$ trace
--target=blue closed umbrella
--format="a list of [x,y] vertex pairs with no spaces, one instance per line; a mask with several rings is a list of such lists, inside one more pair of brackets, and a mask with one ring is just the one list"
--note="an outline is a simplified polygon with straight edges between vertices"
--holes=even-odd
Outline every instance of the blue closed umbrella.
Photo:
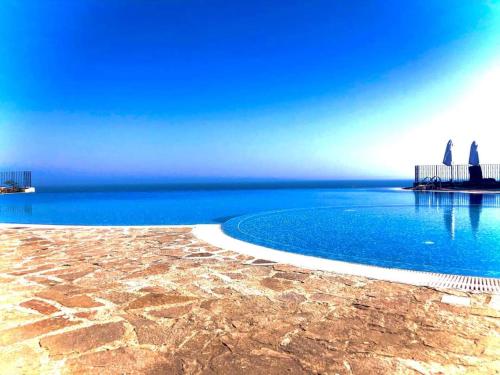
[[452,150],[453,144],[451,139],[450,139],[447,144],[443,160],[443,164],[449,166],[453,165],[452,164],[453,159],[452,156]]
[[479,166],[480,164],[478,152],[477,150],[478,146],[476,142],[474,141],[471,145],[469,159],[469,164],[473,166]]

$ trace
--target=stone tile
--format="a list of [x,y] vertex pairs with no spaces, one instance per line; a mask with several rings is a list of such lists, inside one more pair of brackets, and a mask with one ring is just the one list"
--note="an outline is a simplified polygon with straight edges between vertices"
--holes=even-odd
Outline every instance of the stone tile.
[[435,331],[427,332],[423,331],[421,334],[423,343],[428,347],[463,355],[478,355],[483,349],[477,344],[477,340],[465,338],[456,333],[452,333],[448,331]]
[[150,266],[143,270],[138,271],[126,276],[127,279],[131,278],[135,278],[147,276],[163,274],[167,272],[172,267],[168,264],[156,264],[151,266]]
[[304,295],[294,292],[287,292],[280,294],[277,298],[278,300],[289,303],[301,303],[305,301],[306,301],[306,297]]
[[116,304],[120,305],[128,303],[133,300],[137,298],[139,295],[138,293],[134,293],[123,291],[116,291],[112,290],[114,291],[107,291],[102,293],[98,293],[99,297],[110,301],[115,304]]
[[37,300],[30,300],[24,302],[20,304],[20,306],[31,309],[37,311],[42,314],[46,315],[50,315],[59,311],[59,309],[54,306],[43,301]]
[[186,256],[188,258],[201,258],[212,257],[213,255],[212,253],[204,252],[196,252],[198,253],[193,253]]
[[195,300],[195,298],[193,297],[175,294],[168,294],[150,293],[146,295],[138,298],[131,302],[126,308],[129,309],[136,309],[154,306],[183,303]]
[[[335,295],[324,293],[315,293],[310,296],[310,300],[316,302],[323,302],[331,304],[340,304],[345,303],[345,298],[342,298]],[[364,305],[360,304],[358,304],[362,309]],[[370,306],[366,306],[367,308]]]
[[293,266],[292,265],[282,264],[274,264],[273,269],[279,272],[281,272],[289,274],[310,274],[311,272],[310,270]]
[[278,278],[280,278],[295,281],[302,281],[308,278],[308,274],[304,273],[288,272],[278,272],[273,275],[273,277]]
[[158,286],[147,286],[140,289],[139,288],[139,292],[147,293],[151,293],[164,294],[168,293],[168,290],[162,287]]
[[10,275],[19,276],[41,272],[46,270],[54,268],[54,265],[52,264],[47,264],[49,265],[44,265],[33,268],[23,269],[18,271],[14,271],[9,273]]
[[85,319],[89,319],[91,320],[95,318],[97,314],[95,311],[84,311],[82,312],[78,312],[74,314],[74,316],[80,318]]
[[269,261],[264,259],[256,259],[251,262],[251,263],[255,265],[266,265],[275,264],[276,262]]
[[185,315],[193,310],[193,305],[180,305],[158,310],[153,310],[148,312],[149,315],[160,318],[178,318]]
[[55,281],[44,277],[34,276],[32,277],[26,277],[26,280],[38,283],[39,284],[47,286],[52,286],[56,285],[60,283],[59,281]]
[[96,374],[105,375],[128,374],[146,374],[151,375],[170,374],[174,375],[183,373],[181,364],[177,361],[165,354],[142,348],[119,348],[112,350],[108,350],[87,354],[74,359],[69,359],[66,364],[62,374]]
[[78,324],[63,317],[55,317],[53,318],[49,318],[32,323],[5,330],[0,332],[0,345],[7,345],[29,339],[73,325]]
[[288,280],[277,278],[271,277],[273,278],[265,278],[261,280],[260,284],[265,287],[271,289],[275,291],[282,291],[287,290],[293,288],[293,283]]
[[113,342],[123,337],[125,330],[123,322],[112,322],[114,323],[96,324],[91,326],[70,331],[46,337],[40,340],[40,346],[48,350],[51,356],[59,356],[72,353],[82,353],[102,346]]
[[167,329],[165,329],[159,324],[153,321],[137,315],[128,314],[124,317],[134,328],[137,338],[139,344],[146,344],[160,346],[169,343],[169,333]]
[[409,373],[418,374],[418,372],[414,370],[400,366],[396,360],[392,358],[382,357],[374,357],[367,355],[357,355],[347,361],[349,366],[350,371],[355,374],[365,374],[367,375],[383,373]]
[[80,278],[85,276],[88,275],[94,271],[92,270],[88,270],[90,271],[85,271],[68,273],[58,274],[54,274],[59,278],[68,281],[73,281]]
[[276,354],[271,350],[261,350],[254,354],[248,353],[235,354],[228,352],[223,355],[217,357],[212,361],[211,368],[215,373],[224,374],[278,374],[288,374],[292,375],[299,374],[309,374],[309,372],[302,367],[297,359],[283,354]]
[[99,302],[94,300],[90,297],[86,295],[68,296],[61,292],[54,290],[44,290],[44,291],[37,293],[36,296],[43,299],[52,300],[57,302],[64,306],[68,307],[72,307],[89,308],[102,306],[103,304]]
[[341,346],[333,347],[320,340],[313,339],[301,336],[294,336],[289,340],[285,341],[280,347],[284,352],[288,353],[292,356],[299,359],[303,367],[308,370],[308,373],[343,374],[349,374],[348,369],[343,362],[347,356],[345,352],[341,350]]

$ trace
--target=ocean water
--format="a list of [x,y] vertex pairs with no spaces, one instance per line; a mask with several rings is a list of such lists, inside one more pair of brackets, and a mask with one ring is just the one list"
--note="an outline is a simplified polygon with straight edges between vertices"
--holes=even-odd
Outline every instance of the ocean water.
[[37,193],[31,194],[0,195],[0,223],[19,223],[93,225],[141,225],[222,223],[233,217],[263,211],[288,208],[297,208],[340,205],[412,204],[413,200],[412,194],[405,191],[392,190],[397,187],[411,185],[410,181],[333,181],[328,182],[274,182],[213,184],[123,185],[83,186],[37,188]]

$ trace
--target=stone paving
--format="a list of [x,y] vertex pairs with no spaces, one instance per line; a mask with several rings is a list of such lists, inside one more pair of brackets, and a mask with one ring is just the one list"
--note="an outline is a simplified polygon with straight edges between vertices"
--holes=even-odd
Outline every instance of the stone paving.
[[[193,237],[190,228],[166,227],[132,228],[69,228],[20,226],[0,229],[0,374],[86,374],[336,374],[492,374],[500,372],[500,312],[493,307],[492,296],[437,290],[302,269],[252,258],[211,246]],[[440,302],[446,294],[470,297],[471,306],[457,306]]]

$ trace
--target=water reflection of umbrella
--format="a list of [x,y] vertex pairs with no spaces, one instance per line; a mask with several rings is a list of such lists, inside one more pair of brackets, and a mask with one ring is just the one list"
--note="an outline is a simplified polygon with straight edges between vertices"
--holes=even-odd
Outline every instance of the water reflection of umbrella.
[[469,215],[472,231],[475,237],[478,233],[482,205],[483,198],[483,194],[469,194]]
[[444,220],[445,226],[449,234],[451,239],[454,240],[455,236],[455,231],[456,223],[455,225],[456,220],[455,219],[455,210],[453,206],[449,206],[444,209]]
[[475,141],[471,144],[470,151],[469,160],[469,164],[473,166],[479,166],[480,164],[478,152],[477,150],[478,146],[476,142]]
[[[449,234],[451,239],[454,240],[455,238],[456,219],[456,215],[454,205],[454,197],[453,193],[450,193],[448,197],[450,200],[450,204],[444,206],[443,213],[444,223],[447,230]],[[441,195],[439,199],[441,200]],[[443,194],[444,196],[444,193],[440,193]]]

